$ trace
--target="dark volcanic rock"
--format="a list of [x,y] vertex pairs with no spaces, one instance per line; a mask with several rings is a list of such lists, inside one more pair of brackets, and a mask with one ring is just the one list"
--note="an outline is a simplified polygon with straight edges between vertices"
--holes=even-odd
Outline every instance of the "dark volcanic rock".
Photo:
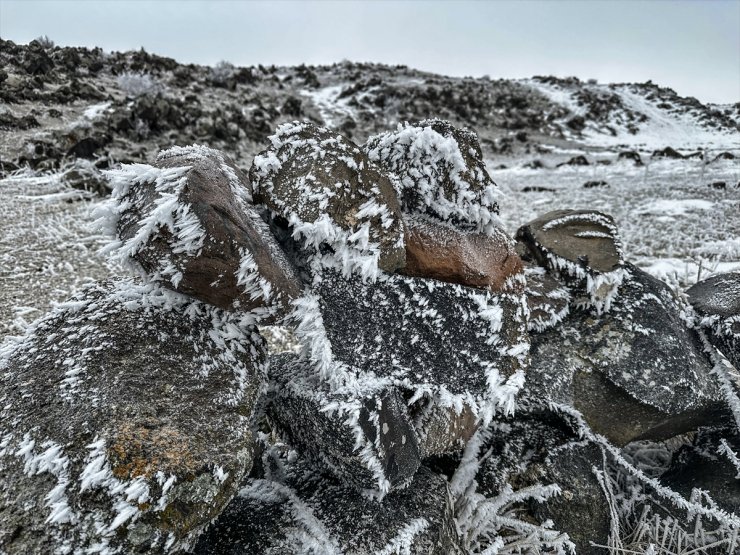
[[413,399],[459,410],[468,404],[479,417],[489,418],[495,410],[510,411],[523,377],[521,370],[526,366],[528,345],[523,294],[515,290],[500,294],[432,280],[390,275],[373,283],[364,283],[358,278],[345,278],[335,272],[328,272],[315,287],[316,297],[301,306],[295,316],[298,336],[306,343],[312,359],[326,379],[339,386],[376,388],[381,383],[394,384],[406,390]]
[[661,150],[657,150],[652,153],[652,157],[655,158],[684,159],[682,158],[686,158],[681,154],[671,147],[666,147]]
[[628,277],[622,282],[609,310],[600,314],[594,310],[574,310],[558,327],[532,336],[531,364],[527,374],[526,398],[541,402],[552,401],[572,406],[581,411],[592,429],[620,446],[637,439],[663,439],[720,421],[728,415],[725,404],[710,363],[695,332],[687,327],[681,316],[687,307],[681,305],[666,284],[627,264]]
[[559,164],[555,167],[570,166],[586,166],[590,165],[587,158],[583,155],[579,155],[572,158],[565,162]]
[[370,137],[363,147],[369,157],[387,171],[397,176],[400,182],[400,197],[403,212],[410,214],[425,214],[459,226],[485,232],[494,227],[498,206],[494,200],[499,191],[486,170],[477,135],[470,130],[457,128],[447,121],[433,119],[411,124],[399,125],[398,130]]
[[642,161],[641,157],[639,153],[635,151],[624,151],[619,153],[618,160],[629,160],[633,162],[637,166],[642,166],[644,165]]
[[588,181],[583,184],[583,187],[586,188],[609,187],[608,182],[607,182],[603,180],[595,180],[593,181]]
[[308,122],[295,122],[280,126],[271,138],[271,147],[256,156],[249,174],[255,189],[255,201],[263,203],[277,216],[287,221],[295,238],[302,240],[305,248],[315,250],[319,261],[327,247],[333,251],[323,262],[367,276],[374,273],[375,268],[391,272],[405,265],[403,226],[397,196],[390,178],[352,142],[337,133]]
[[740,272],[717,275],[696,284],[687,291],[690,303],[701,318],[699,325],[708,330],[711,342],[734,364],[736,368],[740,368]]
[[292,299],[300,296],[301,284],[290,263],[251,202],[251,192],[245,177],[223,153],[204,147],[177,147],[161,152],[154,166],[126,165],[110,174],[115,188],[109,206],[109,224],[120,240],[119,253],[124,260],[133,259],[154,280],[177,291],[188,294],[222,308],[256,310],[265,316],[272,316],[285,308]]
[[526,283],[526,294],[529,311],[528,330],[540,332],[555,326],[569,314],[571,295],[569,289],[557,280],[545,272],[544,268],[528,265],[525,267]]
[[194,555],[248,554],[279,555],[331,554],[364,555],[371,553],[406,553],[410,555],[462,555],[452,512],[453,506],[446,480],[422,466],[410,487],[390,494],[381,501],[365,498],[329,476],[323,476],[300,460],[280,468],[281,480],[251,480],[198,543]]
[[287,441],[306,455],[335,474],[343,483],[361,490],[377,489],[383,493],[408,485],[420,465],[419,449],[414,429],[409,419],[405,401],[395,389],[349,393],[330,393],[327,385],[322,383],[317,372],[294,355],[281,355],[271,358],[270,370],[271,386],[266,414]]
[[64,183],[71,187],[76,189],[94,192],[101,196],[109,194],[111,190],[110,185],[100,170],[91,162],[87,160],[78,159],[70,166],[65,169],[61,176]]
[[461,231],[447,224],[417,217],[409,217],[405,219],[406,225],[406,265],[401,273],[413,277],[433,278],[445,282],[490,289],[494,291],[502,290],[507,280],[522,271],[522,263],[515,251],[513,240],[501,229],[489,234]]
[[732,456],[740,457],[740,438],[736,429],[714,429],[709,428],[700,430],[692,445],[683,447],[675,454],[670,467],[660,478],[660,482],[689,499],[694,488],[708,492],[713,501],[722,509],[730,513],[740,514],[740,469],[733,463]]
[[0,357],[0,547],[4,553],[33,553],[80,552],[106,548],[110,553],[163,553],[190,546],[205,525],[215,518],[231,499],[252,463],[251,413],[264,373],[264,344],[248,315],[234,315],[171,291],[126,280],[91,286],[34,325],[22,341],[6,346]]

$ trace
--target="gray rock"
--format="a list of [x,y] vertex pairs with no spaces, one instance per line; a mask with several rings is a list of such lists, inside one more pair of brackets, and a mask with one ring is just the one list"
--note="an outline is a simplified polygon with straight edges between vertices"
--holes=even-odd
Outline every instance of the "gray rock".
[[285,255],[252,204],[251,189],[246,178],[230,159],[217,150],[195,145],[190,147],[176,147],[160,153],[154,166],[126,165],[108,174],[115,187],[111,199],[101,215],[112,233],[119,239],[118,254],[124,261],[142,267],[150,279],[179,292],[190,295],[224,309],[250,310],[268,317],[281,313],[301,291],[301,282]]
[[711,342],[733,363],[736,368],[740,368],[740,272],[717,275],[696,284],[686,291],[690,302],[700,317],[699,325],[708,330]]
[[415,432],[409,419],[405,401],[395,389],[338,393],[331,393],[326,385],[305,361],[300,361],[296,355],[281,355],[270,358],[271,387],[266,414],[281,435],[304,454],[327,468],[345,483],[361,490],[375,489],[385,493],[408,485],[420,465],[420,455]]
[[[255,200],[266,205],[274,215],[286,221],[295,238],[302,240],[304,247],[315,254],[316,261],[326,263],[365,275],[374,273],[377,268],[391,272],[405,265],[403,227],[397,195],[390,178],[353,143],[342,135],[309,122],[294,122],[280,126],[271,138],[271,146],[255,157],[250,175],[255,191]],[[326,248],[334,251],[327,255]]]
[[695,332],[687,327],[680,315],[685,309],[665,284],[629,264],[624,267],[629,275],[622,283],[609,311],[600,313],[594,309],[575,310],[556,328],[532,336],[531,365],[527,374],[526,399],[552,401],[572,406],[581,411],[591,427],[619,446],[637,439],[664,439],[715,422],[728,414],[720,389],[711,371],[712,367]]
[[38,322],[18,344],[5,344],[0,360],[0,552],[11,554],[80,552],[97,549],[112,553],[167,553],[190,546],[203,528],[223,510],[252,464],[251,412],[264,375],[264,346],[250,315],[236,315],[151,284],[139,285],[129,279],[91,286]]
[[522,369],[526,367],[528,346],[525,299],[518,290],[494,294],[488,291],[430,280],[388,274],[374,283],[364,283],[358,277],[346,278],[335,272],[327,272],[314,288],[316,294],[294,314],[297,333],[325,380],[333,383],[335,388],[379,388],[382,384],[400,386],[413,404],[433,403],[460,412],[466,404],[478,418],[489,419],[495,411],[510,412],[524,377]]
[[498,208],[496,201],[498,190],[486,169],[477,135],[468,129],[454,127],[450,122],[438,119],[430,119],[411,124],[399,125],[398,130],[371,136],[363,147],[368,156],[385,170],[397,176],[399,180],[399,193],[403,212],[410,214],[424,214],[458,226],[484,232],[495,227]]
[[571,293],[569,288],[545,272],[543,268],[527,264],[525,268],[526,284],[526,297],[529,310],[528,329],[534,332],[542,332],[555,326],[565,318],[570,312]]
[[371,553],[403,553],[423,555],[461,555],[452,512],[452,499],[445,479],[422,466],[409,488],[391,493],[382,501],[366,498],[329,476],[323,476],[299,460],[280,469],[280,479],[250,480],[210,529],[201,537],[194,551],[195,555],[238,554],[291,555],[323,554],[365,555]]

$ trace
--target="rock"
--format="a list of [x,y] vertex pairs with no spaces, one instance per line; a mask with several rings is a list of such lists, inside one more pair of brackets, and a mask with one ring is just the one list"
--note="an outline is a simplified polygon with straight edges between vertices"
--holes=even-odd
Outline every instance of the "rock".
[[724,181],[717,181],[709,184],[709,187],[713,189],[721,190],[725,190],[727,187],[727,183]]
[[595,180],[593,181],[588,181],[583,184],[583,188],[588,188],[607,187],[609,186],[607,182],[603,180]]
[[294,355],[280,355],[271,357],[270,374],[272,384],[266,413],[271,422],[292,445],[337,476],[343,483],[361,490],[378,490],[381,494],[407,486],[420,466],[419,449],[414,429],[411,425],[404,400],[395,389],[338,394],[331,392],[311,366]]
[[696,284],[687,290],[689,301],[700,317],[699,326],[709,331],[709,339],[727,358],[736,368],[740,368],[740,272],[719,274],[702,281]]
[[538,521],[552,520],[554,529],[567,533],[574,544],[579,555],[602,555],[609,543],[611,508],[602,487],[592,469],[605,470],[604,449],[594,442],[571,442],[555,449],[550,452],[544,464],[538,468],[541,483],[557,483],[561,489],[561,494],[550,498],[542,503],[530,503],[532,513]]
[[514,275],[521,273],[523,264],[514,250],[514,241],[500,228],[488,234],[462,231],[446,224],[416,217],[405,218],[406,226],[406,266],[401,272],[408,276],[431,278],[446,282],[499,291],[503,289],[506,281]]
[[154,166],[138,164],[125,165],[109,174],[114,189],[110,201],[100,213],[101,220],[120,241],[116,246],[121,259],[141,266],[150,278],[172,289],[195,297],[221,308],[258,311],[264,318],[280,314],[301,292],[301,283],[290,263],[251,202],[251,191],[245,177],[227,157],[215,150],[195,145],[190,147],[176,147],[160,153]]
[[733,160],[737,157],[730,152],[724,151],[716,156],[712,161],[713,162],[720,160]]
[[545,187],[539,186],[526,186],[521,189],[521,192],[555,192],[556,190],[552,188]]
[[628,263],[625,267],[627,274],[607,312],[590,309],[573,310],[556,328],[532,336],[531,362],[527,376],[526,398],[541,403],[553,402],[574,407],[581,412],[591,428],[619,446],[640,439],[666,439],[728,418],[727,408],[710,363],[697,336],[681,319],[687,308],[680,304],[668,286]]
[[[271,138],[271,146],[255,157],[250,176],[255,189],[255,201],[266,205],[275,216],[286,221],[295,238],[302,241],[304,248],[313,253],[316,262],[342,268],[347,272],[357,271],[365,277],[374,276],[378,269],[391,272],[405,265],[405,256],[402,220],[397,196],[390,178],[353,143],[341,135],[308,122],[282,124]],[[333,251],[324,257],[327,248]]]
[[497,226],[498,205],[495,200],[499,190],[487,172],[477,135],[466,129],[455,128],[451,123],[436,118],[412,124],[399,125],[398,130],[370,137],[363,147],[368,156],[385,170],[397,176],[399,181],[399,194],[403,213],[426,215],[451,224],[480,232],[494,231]]
[[543,169],[547,167],[541,160],[537,159],[536,159],[522,165],[522,168],[529,169]]
[[264,375],[264,345],[249,315],[234,315],[165,289],[126,280],[93,285],[37,323],[17,344],[6,344],[0,358],[0,551],[11,553],[48,553],[89,551],[167,553],[190,546],[203,528],[223,510],[252,464],[251,412]]
[[723,510],[729,513],[740,514],[740,469],[733,461],[733,457],[740,457],[740,440],[737,429],[706,428],[700,430],[692,445],[682,447],[675,453],[670,466],[660,478],[661,483],[681,494],[687,499],[691,498],[694,488],[707,492],[713,501]]
[[683,159],[685,157],[671,147],[666,147],[661,150],[657,150],[652,153],[652,157],[655,158]]
[[563,320],[570,312],[570,306],[571,294],[568,288],[546,273],[543,268],[527,264],[525,268],[526,284],[526,295],[529,312],[528,327],[529,331],[541,332],[553,327]]
[[533,259],[555,276],[574,288],[585,291],[590,298],[588,302],[600,310],[607,309],[624,275],[622,268],[623,262],[617,230],[612,217],[597,211],[579,210],[557,210],[546,214],[519,228],[515,237],[527,246]]
[[581,154],[577,156],[573,157],[567,161],[559,164],[555,167],[570,166],[586,166],[590,165],[587,158]]
[[315,294],[299,304],[293,318],[298,338],[303,341],[307,352],[325,380],[335,389],[346,387],[380,389],[384,386],[398,386],[411,403],[431,403],[460,413],[467,404],[477,417],[487,421],[495,411],[510,412],[523,378],[522,369],[526,366],[528,344],[523,293],[516,289],[496,294],[487,291],[431,280],[388,275],[374,283],[364,283],[358,277],[345,278],[336,272],[330,272],[314,287]]
[[213,555],[225,553],[258,553],[266,555],[303,555],[307,553],[342,553],[348,555],[364,555],[370,553],[406,553],[410,555],[462,555],[453,515],[453,506],[446,480],[422,466],[412,484],[406,489],[391,493],[382,501],[363,497],[331,477],[322,475],[299,459],[281,467],[282,480],[259,479],[248,482],[212,527],[201,538],[194,551],[194,555]]
[[101,196],[108,195],[111,191],[109,183],[95,164],[87,160],[77,159],[74,163],[66,168],[61,176],[64,183],[69,186],[76,189],[93,192]]

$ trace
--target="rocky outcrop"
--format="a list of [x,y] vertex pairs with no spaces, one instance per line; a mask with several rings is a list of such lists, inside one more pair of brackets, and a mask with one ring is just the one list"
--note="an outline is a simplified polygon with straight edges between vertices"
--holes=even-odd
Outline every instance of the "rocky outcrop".
[[450,225],[416,217],[410,217],[405,220],[406,224],[406,264],[401,273],[411,277],[431,278],[446,282],[487,289],[494,291],[502,291],[508,279],[522,272],[522,263],[515,251],[513,242],[503,229],[499,229],[489,234],[461,231]]
[[187,294],[224,309],[252,310],[268,318],[284,312],[292,300],[301,294],[301,282],[289,261],[252,204],[252,191],[246,178],[228,157],[217,151],[197,145],[183,148],[177,147],[160,153],[154,165],[126,165],[108,174],[114,187],[111,199],[100,212],[101,221],[119,241],[114,245],[120,258],[142,268],[150,279],[179,292]]
[[154,285],[127,280],[91,286],[40,321],[15,345],[6,346],[0,358],[0,516],[0,550],[10,554],[103,550],[109,553],[168,553],[190,546],[206,525],[217,517],[235,493],[252,464],[251,413],[265,373],[264,345],[250,317],[234,315]]
[[[347,273],[357,272],[364,277],[374,277],[378,269],[391,272],[405,265],[404,233],[399,204],[391,179],[353,143],[339,134],[309,122],[295,123],[281,125],[271,139],[271,146],[255,157],[250,175],[255,191],[255,201],[265,204],[276,218],[283,220],[307,253],[311,253],[316,263],[338,267]],[[327,248],[332,252],[325,256]]]

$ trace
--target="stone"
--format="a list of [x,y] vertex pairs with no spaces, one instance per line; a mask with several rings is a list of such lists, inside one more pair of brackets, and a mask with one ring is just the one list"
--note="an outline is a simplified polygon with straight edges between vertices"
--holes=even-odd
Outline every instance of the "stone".
[[643,166],[644,164],[639,153],[635,151],[624,151],[619,153],[618,160],[625,160],[632,161],[635,166]]
[[271,384],[266,414],[273,425],[290,444],[337,476],[342,482],[359,490],[378,490],[381,494],[407,486],[420,466],[419,448],[415,432],[409,418],[404,399],[395,389],[340,394],[332,393],[310,366],[296,356],[287,354],[270,357]]
[[696,284],[687,290],[688,299],[700,318],[699,326],[707,331],[712,344],[719,349],[736,368],[740,368],[740,272],[735,272],[715,275]]
[[638,439],[665,439],[729,418],[728,410],[708,358],[698,337],[682,318],[688,307],[680,303],[668,286],[628,263],[624,268],[628,273],[608,311],[600,312],[591,308],[574,310],[556,327],[532,336],[531,362],[527,375],[526,397],[542,403],[552,402],[573,407],[580,411],[592,429],[620,446]]
[[559,164],[555,167],[570,166],[589,166],[590,164],[587,158],[583,155],[579,155],[569,159],[568,161]]
[[608,182],[607,182],[603,180],[590,180],[592,181],[588,181],[583,184],[583,188],[594,188],[607,187],[609,186]]
[[488,419],[496,411],[509,412],[513,410],[516,394],[521,387],[527,362],[528,343],[525,300],[522,292],[516,289],[499,293],[431,280],[388,274],[374,283],[364,282],[357,277],[346,278],[337,272],[327,272],[313,288],[314,295],[299,305],[292,319],[298,338],[322,376],[335,389],[346,387],[361,389],[393,385],[402,389],[410,404],[428,402],[460,412],[466,404],[478,418]]
[[166,553],[190,547],[203,528],[217,517],[236,492],[253,463],[250,417],[266,370],[264,345],[251,316],[227,312],[152,284],[140,285],[130,279],[91,285],[32,326],[25,337],[4,346],[0,361],[0,550],[5,553],[42,553],[102,551],[113,553]]
[[258,553],[266,555],[302,555],[309,553],[360,555],[371,553],[406,553],[410,555],[462,555],[453,515],[453,503],[446,480],[423,466],[407,489],[392,492],[381,501],[360,496],[353,490],[330,476],[322,475],[300,458],[292,462],[285,460],[277,464],[281,469],[281,478],[250,480],[215,523],[200,539],[193,555],[213,555],[225,553]]
[[496,200],[499,191],[486,169],[477,135],[468,129],[454,127],[450,122],[438,119],[430,119],[411,124],[400,124],[396,131],[388,132],[370,137],[363,147],[369,158],[378,164],[386,171],[398,177],[402,212],[406,214],[426,215],[459,227],[485,233],[497,227],[498,206]]
[[707,492],[719,508],[731,514],[740,514],[740,468],[731,456],[740,457],[740,439],[737,428],[728,429],[716,428],[705,428],[700,430],[692,444],[680,448],[674,455],[669,467],[660,478],[660,482],[690,500],[694,488]]
[[76,159],[73,164],[65,169],[61,176],[64,183],[69,186],[76,189],[93,192],[101,196],[109,195],[111,190],[108,182],[103,175],[92,162],[82,159]]
[[684,156],[671,147],[666,147],[663,149],[654,151],[652,154],[652,158],[660,158],[679,159],[683,159]]
[[437,223],[432,220],[410,217],[405,220],[406,224],[406,265],[402,271],[406,276],[431,278],[446,282],[499,291],[503,289],[508,279],[522,272],[522,263],[514,249],[514,243],[504,230],[498,228],[494,233],[488,234],[462,231],[443,223]]
[[130,164],[108,173],[114,188],[110,201],[100,213],[101,220],[119,240],[115,245],[120,259],[143,269],[150,279],[176,291],[190,295],[220,308],[252,311],[270,319],[284,311],[293,299],[300,296],[302,285],[297,273],[251,202],[251,190],[246,178],[230,159],[218,151],[197,145],[189,147],[176,147],[160,153],[154,165]]
[[255,192],[255,202],[264,203],[276,218],[283,220],[290,228],[294,238],[301,240],[304,248],[312,252],[316,262],[340,267],[349,272],[356,271],[365,276],[374,275],[379,269],[390,273],[405,265],[405,255],[403,225],[397,196],[391,179],[350,140],[337,133],[309,122],[294,122],[281,125],[270,139],[271,146],[255,157],[250,173]]
[[469,405],[464,405],[459,409],[452,407],[442,407],[433,403],[428,403],[415,415],[414,424],[418,440],[420,454],[423,459],[441,455],[446,455],[462,451],[480,426],[481,421]]

